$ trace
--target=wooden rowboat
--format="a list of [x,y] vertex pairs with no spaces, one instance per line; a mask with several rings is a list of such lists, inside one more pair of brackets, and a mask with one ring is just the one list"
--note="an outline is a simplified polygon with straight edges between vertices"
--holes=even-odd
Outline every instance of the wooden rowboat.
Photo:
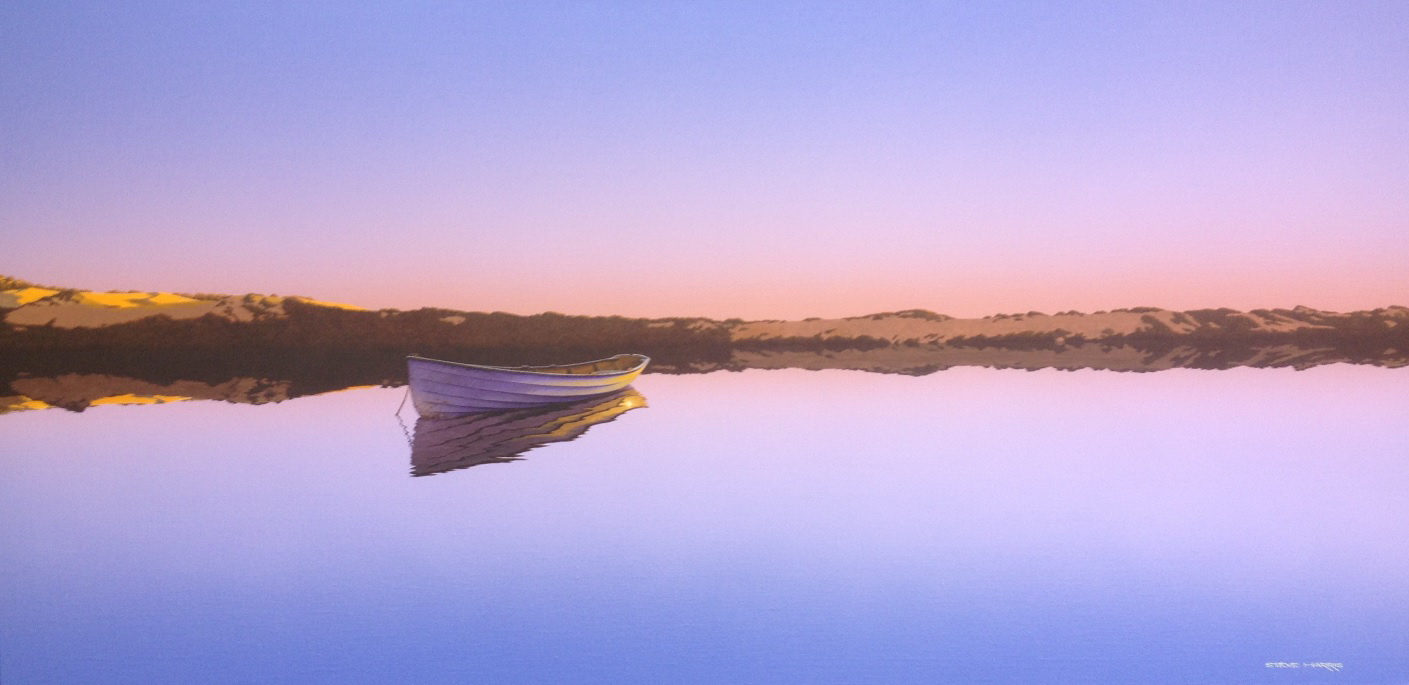
[[449,416],[486,411],[527,408],[585,400],[615,393],[627,387],[638,377],[649,362],[648,356],[635,354],[624,354],[605,359],[566,365],[511,367],[483,366],[430,359],[413,355],[407,358],[409,387],[415,408],[421,416]]

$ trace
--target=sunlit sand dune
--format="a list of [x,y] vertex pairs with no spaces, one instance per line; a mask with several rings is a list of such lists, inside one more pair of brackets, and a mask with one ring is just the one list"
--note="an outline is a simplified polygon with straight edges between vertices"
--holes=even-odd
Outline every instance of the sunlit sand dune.
[[352,311],[368,311],[363,307],[350,304],[330,302],[297,296],[294,296],[290,299],[294,299],[304,303],[316,306],[340,309]]
[[13,308],[25,305],[58,293],[58,290],[36,287],[26,287],[0,291],[0,308]]
[[[1409,307],[1391,307],[1345,314],[1302,307],[1241,312],[1228,309],[1177,311],[1144,307],[1091,313],[1063,312],[1051,315],[1035,312],[962,319],[922,310],[911,310],[837,319],[731,322],[696,319],[633,320],[652,330],[683,329],[705,335],[724,331],[731,342],[742,343],[811,340],[817,341],[860,340],[881,344],[965,344],[984,339],[1041,337],[1058,344],[1079,344],[1136,335],[1187,336],[1274,334],[1351,329],[1358,333],[1386,332],[1409,325]],[[4,322],[13,326],[51,326],[57,328],[94,328],[160,317],[183,321],[208,316],[234,322],[288,318],[290,303],[351,314],[367,312],[363,307],[297,296],[255,295],[184,295],[166,292],[99,292],[27,286],[0,291],[0,310],[5,310]],[[437,309],[436,320],[448,327],[465,324],[472,313]],[[579,326],[584,319],[601,321],[606,317],[574,317]],[[383,310],[382,316],[404,314],[395,310]]]
[[10,310],[3,316],[6,323],[21,326],[52,326],[58,328],[92,328],[124,323],[160,316],[175,320],[193,319],[209,315],[232,321],[247,321],[285,316],[284,302],[291,300],[310,306],[350,311],[367,311],[355,305],[330,302],[298,296],[285,297],[266,295],[222,296],[205,296],[195,297],[167,292],[105,292],[25,287],[0,291],[0,310]]
[[[995,338],[1030,335],[1043,335],[1062,342],[1079,340],[1091,341],[1143,333],[1155,333],[1172,336],[1217,332],[1232,333],[1287,333],[1304,330],[1331,330],[1347,315],[1299,307],[1294,309],[1262,310],[1247,313],[1228,310],[1171,311],[1153,308],[1137,308],[1087,314],[1072,312],[1049,315],[1037,313],[992,316],[979,319],[958,319],[921,311],[890,313],[840,319],[814,319],[803,321],[761,321],[738,324],[731,329],[731,338],[736,341],[760,341],[786,339],[852,339],[866,337],[890,343],[944,343],[976,338]],[[1374,314],[1377,325],[1386,330],[1409,324],[1409,307],[1391,307],[1361,314]]]

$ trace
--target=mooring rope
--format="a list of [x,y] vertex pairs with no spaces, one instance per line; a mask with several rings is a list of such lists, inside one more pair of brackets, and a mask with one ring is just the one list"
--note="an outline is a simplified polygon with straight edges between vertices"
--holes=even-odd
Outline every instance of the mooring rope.
[[409,445],[414,445],[413,436],[411,431],[407,426],[401,415],[405,405],[407,396],[409,396],[409,384],[405,395],[404,393],[401,403],[394,415],[398,422]]
[[408,383],[406,390],[395,414],[395,415],[399,417],[404,407],[406,400],[409,396],[409,385]]

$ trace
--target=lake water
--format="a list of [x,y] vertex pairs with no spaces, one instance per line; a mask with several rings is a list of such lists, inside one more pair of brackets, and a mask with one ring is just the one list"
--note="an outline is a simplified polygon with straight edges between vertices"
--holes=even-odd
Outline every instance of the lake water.
[[1405,683],[1409,669],[1409,370],[1336,365],[1315,368],[1135,373],[952,369],[924,377],[795,370],[643,377],[636,386],[649,404],[514,460],[413,478],[406,435],[394,415],[404,391],[393,387],[355,390],[261,406],[200,402],[17,412],[0,419],[0,681],[6,685],[85,683]]

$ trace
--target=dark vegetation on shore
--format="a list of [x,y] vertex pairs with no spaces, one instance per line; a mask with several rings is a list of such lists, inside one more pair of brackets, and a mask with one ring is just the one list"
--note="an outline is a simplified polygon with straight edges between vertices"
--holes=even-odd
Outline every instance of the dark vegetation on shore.
[[[21,377],[54,377],[70,374],[97,374],[132,378],[160,384],[189,380],[215,385],[236,378],[285,379],[293,382],[296,395],[314,394],[356,385],[399,385],[405,382],[405,356],[414,354],[494,365],[535,365],[606,357],[628,350],[652,356],[656,374],[701,363],[723,364],[731,357],[727,332],[721,328],[691,329],[692,320],[657,321],[619,317],[593,317],[550,314],[519,316],[503,313],[468,313],[429,309],[406,312],[351,311],[285,301],[286,317],[239,322],[211,315],[180,321],[161,316],[95,328],[58,328],[50,326],[0,326],[0,384]],[[446,316],[463,317],[463,323],[450,325],[443,320]]]
[[[960,336],[929,343],[911,339],[894,342],[866,335],[851,337],[832,336],[792,337],[741,340],[733,343],[735,349],[755,351],[778,350],[817,352],[852,350],[874,350],[888,347],[993,349],[1022,351],[1075,349],[1090,345],[1104,348],[1131,347],[1159,356],[1181,347],[1210,351],[1256,350],[1279,345],[1287,345],[1309,349],[1330,348],[1369,360],[1381,357],[1386,350],[1409,352],[1409,326],[1387,327],[1384,321],[1370,313],[1357,313],[1317,322],[1318,327],[1286,331],[1257,330],[1240,317],[1228,319],[1227,324],[1199,328],[1187,333],[1176,332],[1151,315],[1143,318],[1149,329],[1127,334],[1112,334],[1093,339],[1064,330],[1024,332],[1011,334]],[[1186,313],[1199,316],[1199,323],[1218,321],[1220,309]]]
[[[545,314],[522,316],[503,313],[469,313],[430,309],[402,312],[352,311],[316,306],[290,300],[283,305],[289,316],[241,322],[210,315],[182,321],[157,315],[131,322],[91,328],[58,328],[50,326],[0,326],[0,346],[9,356],[26,357],[89,355],[108,358],[159,356],[167,358],[220,356],[261,357],[274,354],[356,356],[456,353],[500,361],[505,354],[532,364],[545,354],[559,359],[563,352],[617,354],[625,348],[657,358],[728,358],[728,331],[720,328],[692,328],[690,319],[661,320]],[[445,322],[447,316],[462,321],[456,325]]]
[[[405,381],[405,356],[411,354],[501,366],[554,364],[634,352],[653,357],[647,373],[691,373],[747,369],[759,355],[790,359],[801,368],[863,368],[876,372],[924,375],[959,364],[1017,368],[1104,368],[1133,371],[1173,368],[1224,369],[1242,366],[1289,366],[1301,368],[1334,362],[1404,367],[1409,361],[1409,328],[1403,308],[1343,314],[1306,309],[1253,310],[1211,309],[1167,313],[1153,308],[1119,310],[1141,315],[1141,330],[1090,337],[1061,329],[953,337],[941,341],[823,334],[807,337],[780,335],[733,340],[731,332],[745,321],[690,318],[656,319],[574,316],[552,313],[529,316],[436,309],[365,311],[326,307],[286,297],[278,314],[255,308],[244,322],[216,314],[177,320],[161,315],[96,327],[0,324],[0,395],[22,396],[10,386],[18,379],[81,377],[127,379],[161,386],[190,380],[215,386],[242,379],[281,383],[290,398],[363,385],[402,385]],[[920,309],[861,317],[879,321],[896,317],[942,322],[951,318]],[[0,276],[0,290],[31,287],[27,281]],[[251,295],[244,302],[259,304],[263,300]],[[833,355],[845,356],[848,361],[829,362]],[[1132,366],[1131,352],[1144,358]]]

